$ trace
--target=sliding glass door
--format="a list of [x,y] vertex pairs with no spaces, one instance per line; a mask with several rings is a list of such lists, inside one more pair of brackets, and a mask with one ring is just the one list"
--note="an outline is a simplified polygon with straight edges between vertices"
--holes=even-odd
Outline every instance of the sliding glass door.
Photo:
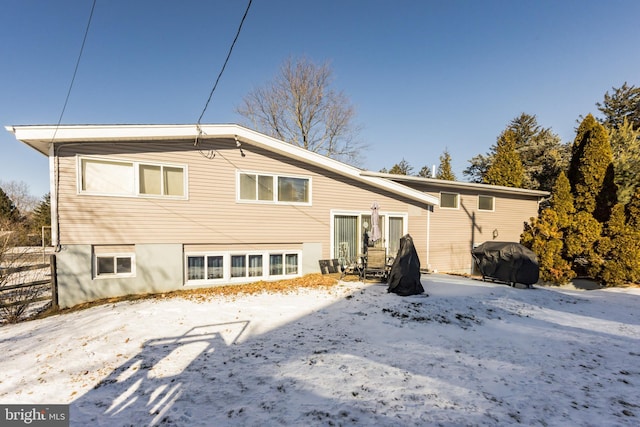
[[[336,214],[333,218],[333,257],[342,260],[351,261],[355,260],[358,255],[364,253],[364,239],[365,231],[370,237],[372,234],[371,214]],[[398,215],[380,215],[378,224],[381,238],[371,244],[375,247],[386,247],[388,255],[395,256],[398,250],[400,238],[404,235],[406,227],[406,217]]]

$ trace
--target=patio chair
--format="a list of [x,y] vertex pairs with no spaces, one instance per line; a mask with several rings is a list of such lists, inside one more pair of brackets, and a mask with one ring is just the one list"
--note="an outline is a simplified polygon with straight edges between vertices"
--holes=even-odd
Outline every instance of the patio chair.
[[341,273],[340,279],[342,279],[345,275],[349,274],[353,274],[358,275],[360,278],[362,273],[363,263],[361,257],[356,257],[354,260],[349,254],[349,242],[340,242],[338,247],[339,253],[338,262],[340,267]]
[[387,281],[390,269],[390,265],[387,258],[386,248],[377,248],[373,247],[368,249],[361,275],[361,280],[366,281],[367,277],[379,277],[384,284]]

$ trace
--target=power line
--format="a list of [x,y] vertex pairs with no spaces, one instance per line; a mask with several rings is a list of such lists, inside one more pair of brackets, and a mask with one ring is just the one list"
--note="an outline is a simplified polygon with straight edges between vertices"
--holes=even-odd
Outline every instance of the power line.
[[247,7],[241,20],[236,34],[234,39],[231,45],[226,58],[208,98],[203,110],[197,121],[198,128],[203,116],[212,98],[214,92],[225,69],[230,57],[237,40],[240,34],[243,24],[251,6],[253,0],[249,0]]
[[[53,134],[50,142],[53,144],[63,117],[77,73],[87,38],[95,7],[97,0],[94,0],[92,6],[86,28],[81,47],[69,87],[66,96],[65,101]],[[55,203],[56,207],[55,209],[56,219],[55,223],[56,227],[56,251],[61,250],[60,239],[60,227],[59,223],[60,217],[58,206],[59,206],[59,186],[60,182],[59,165],[59,158],[56,154],[54,145],[54,157],[56,161],[54,168],[55,182]]]
[[81,47],[76,63],[75,67],[62,110],[57,123],[54,133],[52,137],[52,142],[54,140],[66,109],[70,95],[76,76],[87,38],[95,7],[97,0],[94,0],[92,6],[86,28]]

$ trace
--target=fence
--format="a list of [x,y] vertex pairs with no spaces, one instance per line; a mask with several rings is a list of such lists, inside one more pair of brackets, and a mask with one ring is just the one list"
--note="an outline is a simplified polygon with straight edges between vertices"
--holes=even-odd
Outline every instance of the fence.
[[54,254],[40,253],[33,251],[19,253],[20,262],[13,262],[5,267],[0,267],[0,312],[4,321],[17,321],[21,318],[50,307],[53,311],[58,309],[58,304],[56,274],[56,259]]

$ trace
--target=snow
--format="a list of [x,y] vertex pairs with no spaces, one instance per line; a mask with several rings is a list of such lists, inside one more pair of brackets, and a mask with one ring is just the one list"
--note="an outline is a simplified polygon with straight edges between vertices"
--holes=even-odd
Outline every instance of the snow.
[[310,426],[513,425],[640,425],[640,288],[624,288],[584,291],[566,288],[521,289],[460,277],[432,274],[422,278],[427,295],[403,297],[388,293],[381,283],[343,282],[330,290],[302,289],[290,294],[267,294],[209,297],[201,301],[178,298],[115,303],[0,328],[0,402],[31,404],[70,403],[71,425],[121,426],[130,425],[225,426]]

